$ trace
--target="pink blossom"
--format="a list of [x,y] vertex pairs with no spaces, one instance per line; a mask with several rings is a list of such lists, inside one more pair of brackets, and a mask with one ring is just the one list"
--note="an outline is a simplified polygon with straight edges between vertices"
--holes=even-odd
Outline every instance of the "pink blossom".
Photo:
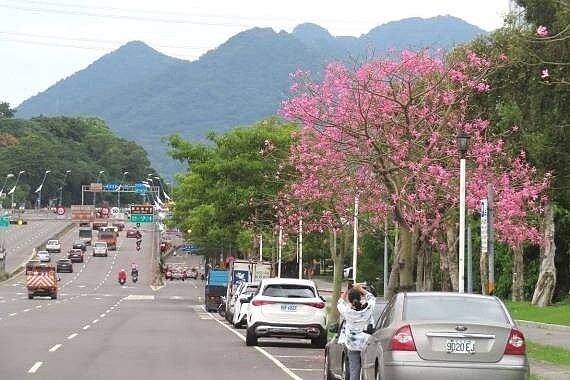
[[549,32],[546,26],[541,25],[537,28],[536,33],[541,37],[547,37],[549,34]]
[[549,73],[548,69],[542,69],[541,72],[541,79],[545,79],[549,78]]

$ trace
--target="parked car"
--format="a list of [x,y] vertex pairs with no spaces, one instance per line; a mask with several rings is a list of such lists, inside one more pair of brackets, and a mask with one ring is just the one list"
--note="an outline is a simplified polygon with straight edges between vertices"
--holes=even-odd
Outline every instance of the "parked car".
[[79,249],[85,252],[87,248],[86,242],[83,240],[78,240],[73,242],[72,247],[74,249]]
[[247,313],[249,306],[250,299],[253,295],[257,293],[259,289],[259,282],[249,282],[240,284],[240,287],[236,293],[236,297],[235,301],[232,306],[233,307],[232,314],[232,324],[236,327],[241,327],[245,322],[246,324]]
[[[327,344],[325,348],[325,352],[324,371],[326,380],[340,379],[345,380],[349,380],[348,361],[346,346],[342,343],[338,343],[340,333],[344,327],[344,320],[342,320],[338,323],[330,324],[329,331],[335,335],[332,338]],[[373,311],[372,322],[369,328],[371,329],[377,325],[382,313],[385,309],[387,302],[382,298],[377,297]]]
[[362,351],[363,379],[420,379],[424,380],[479,379],[529,379],[529,365],[525,349],[525,338],[514,322],[504,304],[497,297],[460,293],[425,292],[409,293],[402,292],[395,295],[390,301]]
[[51,257],[50,252],[43,250],[42,251],[38,251],[36,255],[37,259],[41,262],[49,262],[51,261]]
[[137,238],[139,231],[135,228],[128,228],[126,231],[126,237],[129,238]]
[[284,278],[270,278],[261,280],[259,292],[250,300],[247,317],[246,345],[250,346],[257,345],[259,337],[280,337],[310,339],[313,345],[320,348],[324,348],[327,342],[325,299],[319,295],[315,283],[311,280]]
[[73,271],[73,267],[72,262],[70,259],[62,258],[57,260],[56,265],[56,271],[59,273],[63,272],[72,273]]
[[84,254],[83,250],[75,248],[73,248],[68,251],[68,259],[69,259],[73,262],[79,262],[83,263],[84,261]]
[[108,256],[108,249],[107,244],[106,242],[96,241],[93,245],[93,256],[104,256],[104,257]]
[[61,244],[59,240],[55,239],[50,239],[52,240],[48,240],[46,244],[45,250],[49,252],[61,252]]

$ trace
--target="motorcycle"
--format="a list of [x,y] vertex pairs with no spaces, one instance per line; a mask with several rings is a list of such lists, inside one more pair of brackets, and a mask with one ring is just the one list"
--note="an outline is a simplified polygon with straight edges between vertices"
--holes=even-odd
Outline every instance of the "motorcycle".
[[221,297],[221,301],[219,306],[218,307],[217,312],[218,312],[220,316],[225,317],[226,313],[226,297],[222,296]]
[[124,278],[119,278],[118,282],[119,282],[120,285],[124,285],[126,283],[126,279]]
[[142,242],[141,240],[137,240],[136,245],[136,250],[139,251],[140,251]]
[[138,280],[138,272],[133,273],[131,275],[133,284],[134,282],[135,284]]

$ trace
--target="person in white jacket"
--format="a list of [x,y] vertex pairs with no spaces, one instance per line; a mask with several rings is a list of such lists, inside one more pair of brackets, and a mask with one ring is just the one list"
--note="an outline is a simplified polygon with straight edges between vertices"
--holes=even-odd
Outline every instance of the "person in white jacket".
[[361,369],[361,351],[365,344],[369,336],[365,331],[369,323],[372,323],[372,315],[375,302],[375,298],[371,293],[367,291],[359,284],[355,284],[342,293],[337,304],[337,308],[345,321],[343,328],[340,334],[338,342],[346,345],[348,353],[350,380],[359,380]]

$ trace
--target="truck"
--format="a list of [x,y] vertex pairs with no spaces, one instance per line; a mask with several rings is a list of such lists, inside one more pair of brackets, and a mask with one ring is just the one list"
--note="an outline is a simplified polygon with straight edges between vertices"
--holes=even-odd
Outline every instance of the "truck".
[[97,218],[93,220],[92,227],[93,230],[97,230],[101,227],[105,227],[109,225],[108,219],[104,218]]
[[230,262],[229,269],[230,282],[228,285],[226,293],[226,317],[229,321],[233,317],[232,313],[234,304],[236,301],[235,293],[241,282],[254,282],[259,281],[264,278],[270,278],[272,274],[272,266],[270,262],[260,262],[256,260],[239,259],[235,259]]
[[79,226],[79,240],[80,240],[84,241],[86,246],[91,244],[92,243],[93,231],[91,225],[88,223],[84,224]]
[[98,231],[98,241],[106,242],[109,250],[117,250],[117,240],[119,232],[118,227],[110,226],[105,227],[100,227]]
[[48,296],[52,299],[57,299],[58,282],[55,265],[47,263],[42,263],[33,259],[26,264],[26,286],[28,293],[28,298],[32,299],[36,296]]
[[216,311],[222,302],[222,297],[226,295],[228,284],[230,281],[229,271],[224,269],[209,269],[206,279],[205,292],[204,298],[206,311]]

